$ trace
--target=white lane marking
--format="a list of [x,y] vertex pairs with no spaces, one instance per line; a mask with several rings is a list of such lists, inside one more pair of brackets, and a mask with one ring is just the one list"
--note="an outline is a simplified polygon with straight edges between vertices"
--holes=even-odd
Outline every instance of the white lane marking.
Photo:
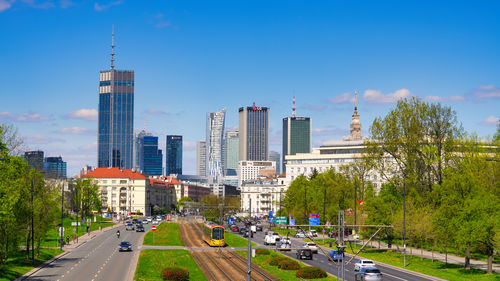
[[409,280],[405,279],[386,273],[383,273],[381,274],[386,275],[400,280],[407,281]]

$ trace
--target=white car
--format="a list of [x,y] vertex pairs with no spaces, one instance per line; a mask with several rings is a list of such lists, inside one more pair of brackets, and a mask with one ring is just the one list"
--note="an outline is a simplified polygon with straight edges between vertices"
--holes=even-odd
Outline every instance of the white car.
[[291,249],[291,244],[292,246],[290,238],[286,237],[282,239],[281,238],[280,245],[280,250],[286,251],[290,251]]
[[276,245],[280,240],[280,235],[278,233],[270,231],[265,237],[264,240],[264,245]]
[[298,232],[293,236],[296,238],[305,238],[305,234],[302,232]]
[[359,271],[362,268],[367,267],[376,268],[376,264],[371,260],[365,259],[361,259],[363,260],[358,260],[355,264],[354,269],[355,271]]
[[316,243],[312,242],[306,242],[305,244],[304,242],[303,248],[307,248],[311,249],[313,253],[318,253],[318,248]]
[[316,231],[317,230],[310,230],[307,234],[308,236],[313,237],[318,237],[318,235]]
[[152,218],[150,217],[148,217],[147,220],[148,222],[152,222]]
[[142,222],[142,224],[148,224],[148,220],[147,219],[143,219]]
[[159,223],[159,221],[157,220],[153,220],[152,223],[152,225],[158,225]]

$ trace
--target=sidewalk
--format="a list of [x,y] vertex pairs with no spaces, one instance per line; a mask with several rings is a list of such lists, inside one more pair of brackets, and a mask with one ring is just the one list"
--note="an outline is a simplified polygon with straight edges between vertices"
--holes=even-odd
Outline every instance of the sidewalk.
[[[438,260],[444,262],[446,261],[446,255],[442,253],[435,251],[433,252],[412,247],[407,247],[406,254],[418,257],[422,257],[428,259],[433,259]],[[454,255],[447,254],[447,262],[450,264],[454,264],[464,266],[465,262],[465,258]],[[471,259],[470,264],[471,268],[481,269],[482,270],[487,271],[487,262],[485,261],[475,260]],[[389,249],[387,244],[383,242],[375,241],[371,241],[366,245],[379,249]],[[493,263],[492,268],[493,272],[500,273],[500,265]],[[393,244],[391,250],[402,252],[403,248],[398,245]],[[360,241],[356,244],[360,245],[365,242]]]
[[114,225],[100,230],[96,230],[87,234],[87,233],[79,237],[78,238],[78,242],[72,241],[68,244],[63,247],[64,252],[55,257],[51,259],[46,261],[39,266],[31,270],[18,278],[14,280],[18,281],[23,280],[45,267],[49,265],[53,262],[66,255],[70,253],[75,249],[79,247],[95,237],[100,235],[115,228],[122,226],[122,223],[118,222]]

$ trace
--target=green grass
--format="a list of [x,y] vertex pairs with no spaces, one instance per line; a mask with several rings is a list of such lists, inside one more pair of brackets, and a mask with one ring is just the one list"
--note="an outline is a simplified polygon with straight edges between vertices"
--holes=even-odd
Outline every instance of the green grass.
[[35,266],[32,266],[31,259],[27,260],[25,255],[25,251],[20,251],[12,255],[8,259],[7,263],[0,266],[0,281],[13,280],[19,277],[48,260],[62,253],[59,249],[48,249],[40,248],[40,254],[38,258],[35,255]]
[[[276,277],[281,280],[300,280],[296,276],[296,272],[299,270],[281,270],[276,266],[272,266],[267,263],[269,259],[274,256],[281,256],[285,257],[284,255],[271,251],[271,255],[257,255],[252,258],[252,262]],[[327,281],[333,281],[338,279],[331,276],[326,277],[328,278],[314,279],[310,280]],[[247,251],[238,251],[236,252],[246,258],[247,256]],[[306,267],[303,263],[299,262],[302,267]]]
[[[248,240],[230,232],[225,231],[225,242],[228,247],[247,247],[248,245]],[[257,245],[253,242],[251,242],[251,245],[253,246]]]
[[[418,257],[407,255],[406,262],[407,260],[407,269],[445,279],[449,280],[464,281],[472,280],[479,281],[491,281],[493,280],[500,281],[500,274],[495,273],[491,274],[486,274],[486,272],[478,269],[464,270],[462,266],[450,264],[446,265],[444,262],[436,261],[433,262],[429,259],[422,259]],[[383,250],[373,250],[371,251],[362,252],[361,256],[365,258],[400,267],[403,267],[403,256],[401,253]]]
[[162,280],[161,275],[161,269],[168,267],[178,267],[187,269],[189,272],[190,280],[207,280],[203,273],[187,250],[158,250],[149,249],[141,251],[139,261],[136,270],[134,280],[140,281],[143,280]]
[[[165,222],[159,225],[158,224],[156,231],[150,231],[145,235],[143,245],[169,246],[185,246],[180,237],[179,228],[178,223],[171,223]],[[154,244],[153,241],[153,234],[154,236]]]
[[[59,245],[57,241],[58,237],[58,233],[57,226],[47,232],[44,238],[41,242],[41,247],[58,247]],[[67,217],[63,219],[63,224],[65,229],[64,236],[69,235],[71,242],[73,238],[73,234],[76,234],[76,226],[71,226],[71,222],[76,222],[74,217],[69,218]],[[93,216],[88,218],[92,220],[90,227],[90,232],[94,231],[99,229],[99,217],[97,217],[97,222],[93,222]],[[111,220],[107,218],[102,218],[102,222],[101,224],[103,229],[112,226],[116,223],[111,222]],[[86,234],[86,225],[80,225],[78,231],[78,238]]]

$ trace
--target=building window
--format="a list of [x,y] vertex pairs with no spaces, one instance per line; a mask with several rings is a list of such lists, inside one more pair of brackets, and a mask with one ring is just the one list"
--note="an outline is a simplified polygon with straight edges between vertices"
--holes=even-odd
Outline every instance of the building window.
[[115,184],[116,182],[116,180],[112,180],[112,183]]

